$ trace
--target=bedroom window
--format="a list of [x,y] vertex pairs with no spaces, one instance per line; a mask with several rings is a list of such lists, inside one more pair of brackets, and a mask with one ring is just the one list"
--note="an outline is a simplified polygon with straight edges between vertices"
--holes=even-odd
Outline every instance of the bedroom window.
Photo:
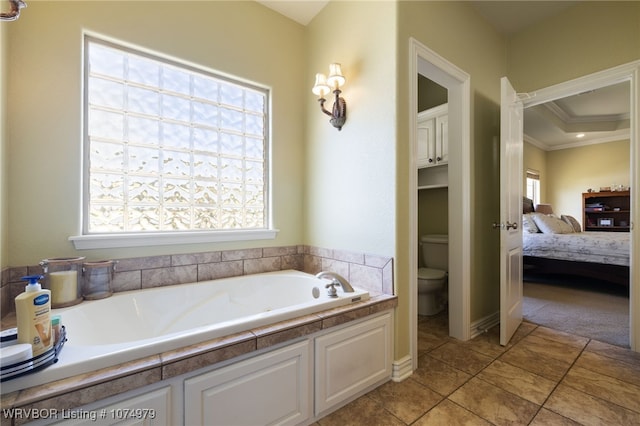
[[540,177],[539,172],[532,170],[526,170],[526,194],[527,198],[531,199],[535,205],[540,203]]
[[222,233],[227,236],[237,231],[269,230],[268,128],[268,90],[178,62],[85,36],[84,167],[83,235],[110,234],[159,234],[201,231]]

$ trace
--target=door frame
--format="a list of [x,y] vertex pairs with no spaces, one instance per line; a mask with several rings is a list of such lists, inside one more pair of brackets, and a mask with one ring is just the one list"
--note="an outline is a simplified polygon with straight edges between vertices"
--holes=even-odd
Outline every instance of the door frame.
[[471,224],[470,125],[471,98],[470,75],[445,59],[415,39],[410,37],[409,44],[410,59],[409,70],[409,111],[410,123],[409,140],[411,157],[410,164],[410,195],[409,199],[410,219],[409,252],[410,260],[409,280],[410,316],[410,345],[413,371],[418,367],[417,344],[417,328],[418,312],[417,305],[418,233],[417,207],[418,191],[416,155],[417,151],[417,98],[418,92],[417,75],[420,74],[448,89],[449,139],[449,155],[448,170],[449,192],[448,202],[449,246],[449,335],[460,340],[468,340],[470,336],[470,280]]
[[[639,206],[640,194],[640,136],[640,61],[635,61],[551,86],[525,94],[521,98],[525,109],[537,105],[565,97],[627,81],[630,82],[630,166],[631,206]],[[640,353],[640,208],[632,208],[631,214],[630,261],[630,302],[630,349]]]

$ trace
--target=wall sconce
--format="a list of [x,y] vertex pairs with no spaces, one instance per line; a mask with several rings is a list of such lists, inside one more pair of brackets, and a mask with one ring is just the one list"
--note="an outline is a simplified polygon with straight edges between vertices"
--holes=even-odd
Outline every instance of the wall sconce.
[[[319,97],[318,102],[323,113],[331,116],[330,123],[340,131],[346,120],[346,103],[344,98],[340,97],[341,92],[340,87],[344,85],[345,79],[342,73],[340,63],[330,64],[330,71],[328,77],[320,73],[316,74],[315,84],[311,91]],[[324,108],[324,104],[327,100],[323,97],[331,91],[335,94],[335,100],[333,106],[331,113]]]
[[20,9],[27,7],[26,3],[21,0],[9,0],[10,4],[10,12],[0,12],[0,21],[14,21],[18,19],[20,14]]

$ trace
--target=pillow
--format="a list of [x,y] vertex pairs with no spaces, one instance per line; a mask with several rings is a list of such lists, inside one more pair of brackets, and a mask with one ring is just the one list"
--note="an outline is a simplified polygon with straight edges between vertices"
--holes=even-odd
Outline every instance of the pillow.
[[580,223],[572,216],[568,215],[561,215],[561,219],[565,222],[572,226],[573,230],[577,233],[582,231]]
[[533,214],[527,213],[529,214],[524,214],[523,217],[522,222],[523,232],[528,233],[539,233],[540,231],[536,225],[533,219]]
[[533,216],[533,219],[538,228],[544,233],[553,234],[560,234],[573,233],[574,231],[573,227],[561,219],[553,216],[541,214],[537,214]]

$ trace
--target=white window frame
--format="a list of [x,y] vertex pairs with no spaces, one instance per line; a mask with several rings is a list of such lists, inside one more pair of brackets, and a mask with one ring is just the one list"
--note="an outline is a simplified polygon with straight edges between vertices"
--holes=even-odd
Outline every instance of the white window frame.
[[220,80],[224,80],[249,87],[258,89],[265,92],[266,119],[264,132],[265,142],[264,160],[266,195],[264,200],[266,228],[209,230],[162,231],[140,232],[104,233],[88,233],[88,226],[89,179],[88,160],[89,147],[88,126],[88,95],[86,91],[88,79],[88,60],[85,49],[83,64],[83,131],[83,175],[82,212],[82,224],[81,235],[69,237],[76,249],[90,249],[147,246],[235,241],[260,240],[275,238],[278,230],[273,227],[272,206],[272,192],[270,134],[270,115],[271,109],[269,88],[250,82],[231,77],[221,75],[213,71],[182,62],[182,61],[155,53],[147,53],[142,49],[133,47],[117,42],[107,41],[103,38],[84,33],[84,49],[90,43],[102,44],[122,50],[127,51],[191,71],[208,75]]
[[[526,182],[526,193],[527,197],[531,199],[535,205],[540,203],[540,174],[538,171],[531,169],[527,169],[525,178]],[[534,194],[530,194],[530,186],[533,193]]]

